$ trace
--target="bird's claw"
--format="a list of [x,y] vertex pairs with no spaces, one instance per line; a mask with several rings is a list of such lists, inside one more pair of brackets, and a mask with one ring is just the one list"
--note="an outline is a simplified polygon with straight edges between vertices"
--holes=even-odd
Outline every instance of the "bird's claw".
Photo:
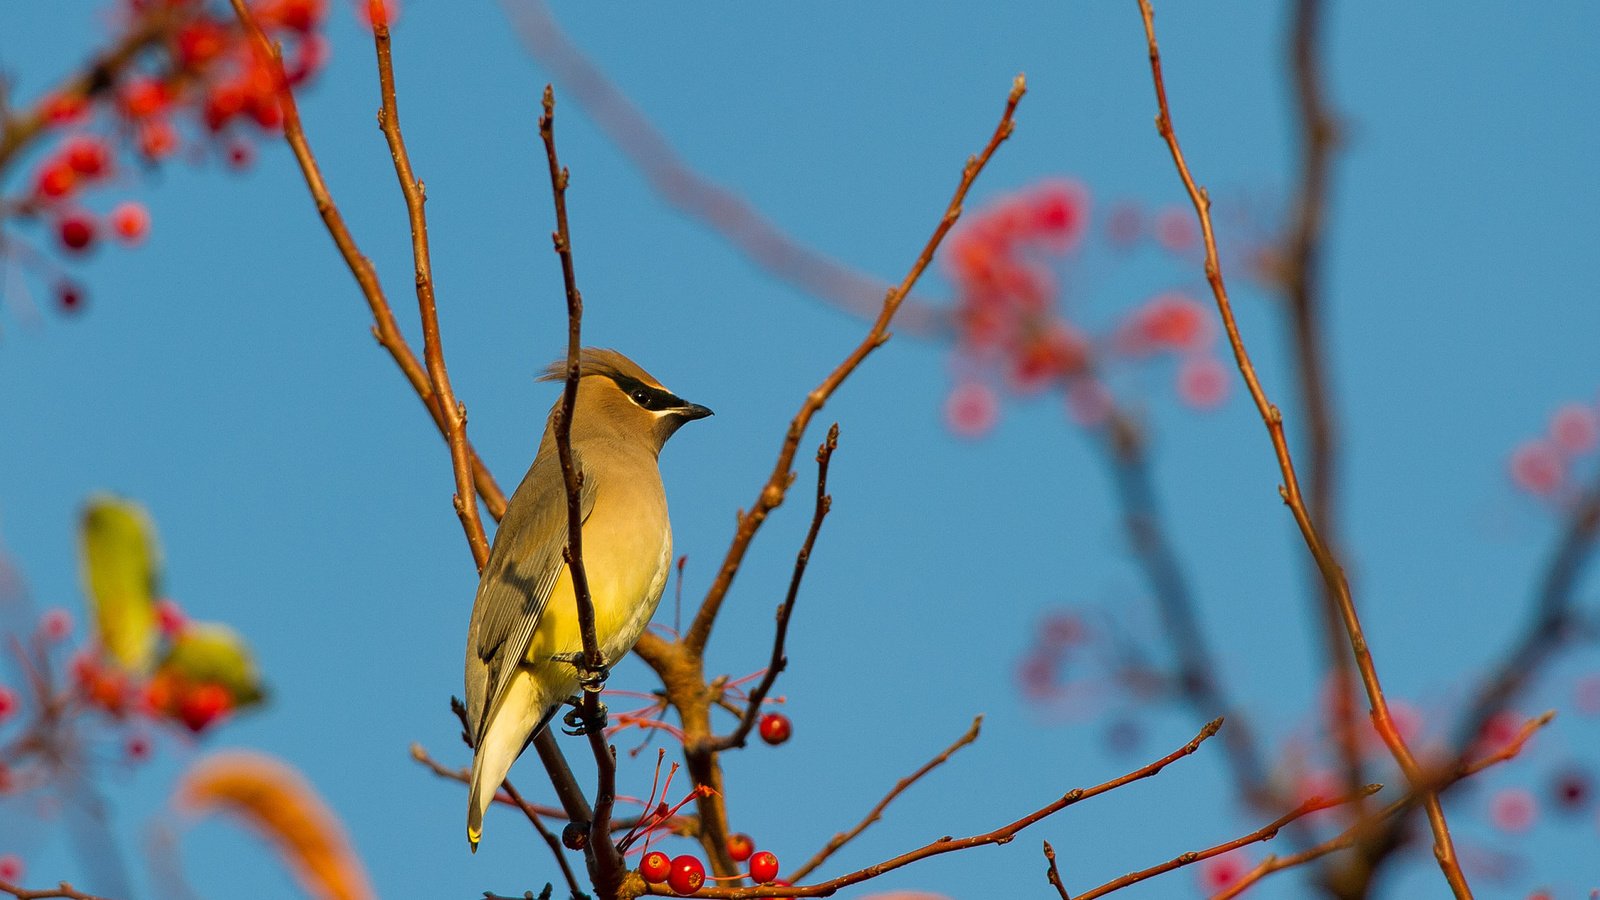
[[552,656],[553,661],[564,663],[575,668],[580,686],[585,692],[600,693],[609,677],[611,666],[605,662],[595,668],[588,664],[585,653],[571,653]]
[[597,700],[594,717],[589,717],[581,704],[575,704],[573,709],[564,714],[563,721],[566,726],[563,730],[567,735],[580,736],[602,732],[607,726],[608,719],[606,706]]

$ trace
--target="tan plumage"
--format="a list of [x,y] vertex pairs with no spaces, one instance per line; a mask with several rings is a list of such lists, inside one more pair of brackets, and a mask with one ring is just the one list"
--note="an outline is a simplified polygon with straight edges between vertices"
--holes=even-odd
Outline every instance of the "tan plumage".
[[[466,648],[465,683],[469,728],[475,743],[468,811],[468,838],[474,850],[481,834],[482,816],[517,756],[579,685],[575,666],[555,659],[583,652],[571,582],[562,554],[568,529],[566,493],[554,440],[553,409],[534,462],[508,504],[478,588]],[[670,525],[657,460],[661,447],[683,423],[712,414],[709,409],[678,399],[635,363],[613,350],[585,348],[580,356],[580,377],[572,424],[572,451],[584,478],[581,495],[584,562],[596,613],[596,632],[606,663],[615,663],[631,649],[655,611],[667,578],[672,552]],[[565,377],[565,362],[554,363],[543,377],[553,381]]]

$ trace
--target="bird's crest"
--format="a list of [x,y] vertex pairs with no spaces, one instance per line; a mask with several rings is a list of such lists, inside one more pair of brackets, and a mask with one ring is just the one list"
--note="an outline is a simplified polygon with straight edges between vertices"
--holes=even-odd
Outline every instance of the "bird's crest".
[[[660,383],[635,363],[614,349],[589,347],[581,349],[579,359],[580,376],[601,375],[617,380],[626,379],[637,381],[654,388],[663,388]],[[539,378],[540,381],[563,381],[566,377],[567,360],[563,358],[550,364]]]

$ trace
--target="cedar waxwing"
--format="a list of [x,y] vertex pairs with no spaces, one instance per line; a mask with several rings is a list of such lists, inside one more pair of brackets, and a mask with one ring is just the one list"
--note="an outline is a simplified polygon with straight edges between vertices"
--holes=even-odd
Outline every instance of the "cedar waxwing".
[[147,674],[153,664],[159,636],[156,608],[161,574],[161,556],[153,520],[139,504],[103,493],[90,498],[81,516],[80,539],[83,579],[94,622],[95,637],[103,652],[124,670],[137,675]]
[[[474,851],[480,839],[483,815],[516,758],[579,686],[578,660],[584,653],[571,580],[562,554],[568,539],[568,503],[553,431],[558,401],[547,423],[535,460],[507,506],[478,587],[466,646],[465,681],[467,720],[474,742],[468,813],[468,838]],[[583,559],[595,612],[596,636],[606,665],[613,664],[632,649],[656,610],[668,576],[672,555],[671,527],[657,459],[662,446],[683,423],[711,415],[711,410],[678,398],[636,364],[614,350],[586,348],[580,354],[580,374],[571,432],[572,459],[583,475],[581,494]],[[564,380],[565,360],[552,364],[541,380]]]

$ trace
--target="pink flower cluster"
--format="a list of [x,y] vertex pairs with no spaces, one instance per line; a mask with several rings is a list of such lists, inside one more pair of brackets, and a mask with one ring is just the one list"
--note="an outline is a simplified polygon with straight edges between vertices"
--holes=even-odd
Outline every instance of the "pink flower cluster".
[[[1090,428],[1103,422],[1116,402],[1103,377],[1113,364],[1144,361],[1163,354],[1178,358],[1176,385],[1179,396],[1194,408],[1212,408],[1226,399],[1230,372],[1212,353],[1216,335],[1210,307],[1179,291],[1161,292],[1124,314],[1107,335],[1093,335],[1065,314],[1056,266],[1081,249],[1090,234],[1091,204],[1088,190],[1075,180],[1050,179],[995,201],[968,216],[948,242],[942,263],[956,290],[955,328],[958,382],[946,402],[946,421],[956,433],[973,437],[989,431],[999,419],[1000,386],[1017,395],[1035,395],[1054,388],[1063,391],[1071,417]],[[1119,249],[1133,245],[1147,229],[1136,206],[1121,203],[1108,218],[1105,239]],[[1150,234],[1166,252],[1183,255],[1193,246],[1192,234],[1183,230],[1177,209],[1156,215]]]

